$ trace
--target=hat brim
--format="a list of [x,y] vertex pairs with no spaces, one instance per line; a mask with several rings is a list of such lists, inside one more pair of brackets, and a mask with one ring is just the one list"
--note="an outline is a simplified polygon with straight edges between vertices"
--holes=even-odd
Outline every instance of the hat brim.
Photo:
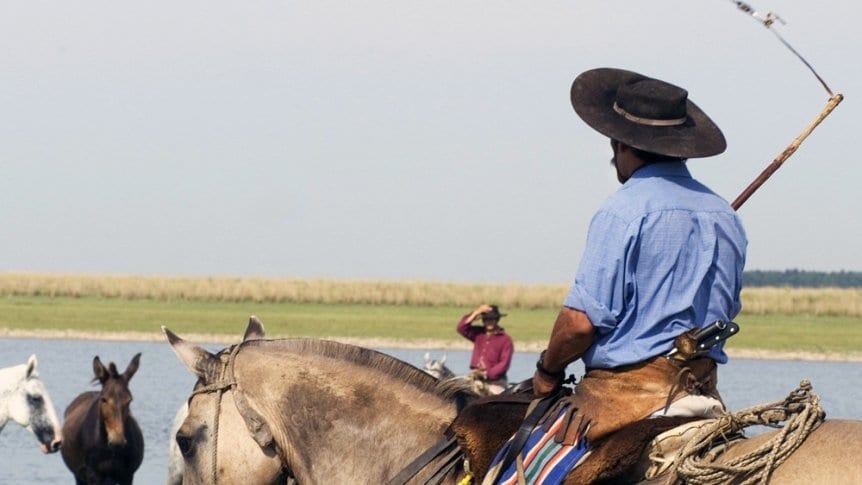
[[613,108],[618,88],[626,83],[647,77],[631,71],[612,68],[600,68],[584,72],[574,80],[571,90],[571,101],[576,113],[590,126],[601,134],[635,148],[656,154],[682,158],[696,158],[712,156],[723,152],[726,148],[726,141],[720,129],[694,102],[687,100],[687,117],[685,123],[675,126],[649,126],[630,121],[617,113]]

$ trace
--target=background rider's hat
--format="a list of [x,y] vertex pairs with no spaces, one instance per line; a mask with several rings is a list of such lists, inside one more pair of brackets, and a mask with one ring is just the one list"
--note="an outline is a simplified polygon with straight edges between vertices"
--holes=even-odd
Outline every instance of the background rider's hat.
[[672,157],[687,158],[707,157],[723,152],[726,147],[726,141],[720,129],[700,108],[687,98],[687,91],[677,86],[630,71],[611,68],[600,68],[584,72],[575,79],[571,91],[571,102],[577,114],[590,126],[605,136],[644,151]]
[[507,315],[504,313],[500,313],[499,309],[497,305],[490,305],[491,309],[490,311],[481,313],[481,317],[484,321],[485,319],[492,320],[498,320],[502,317]]

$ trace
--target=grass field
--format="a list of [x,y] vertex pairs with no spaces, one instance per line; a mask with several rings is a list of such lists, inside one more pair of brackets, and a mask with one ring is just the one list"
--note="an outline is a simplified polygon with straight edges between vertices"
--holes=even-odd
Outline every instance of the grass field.
[[[432,341],[439,347],[464,343],[454,330],[457,320],[472,307],[346,304],[237,302],[185,300],[126,299],[91,297],[4,296],[0,300],[0,329],[12,329],[23,332],[71,332],[94,335],[131,332],[161,340],[160,326],[164,324],[179,334],[218,335],[239,339],[250,314],[258,315],[264,323],[269,337],[340,337],[365,340]],[[728,350],[757,350],[862,356],[862,319],[848,316],[770,315],[744,314],[735,319],[743,329],[728,344]],[[502,321],[520,349],[540,349],[545,343],[556,313],[554,308],[535,309],[517,308],[508,311],[509,315]]]

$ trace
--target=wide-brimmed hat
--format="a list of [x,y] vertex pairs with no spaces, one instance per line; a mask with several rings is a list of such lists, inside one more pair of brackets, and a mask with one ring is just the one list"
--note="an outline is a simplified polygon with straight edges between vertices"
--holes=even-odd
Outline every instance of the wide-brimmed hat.
[[571,102],[577,114],[590,126],[605,136],[644,151],[672,157],[687,158],[707,157],[723,152],[726,147],[726,141],[720,129],[696,104],[689,100],[687,91],[675,85],[630,71],[612,68],[600,68],[584,72],[574,80],[571,91]]
[[502,317],[506,316],[505,312],[501,314],[497,305],[490,305],[491,309],[490,311],[484,312],[481,313],[481,319],[491,319],[498,320]]

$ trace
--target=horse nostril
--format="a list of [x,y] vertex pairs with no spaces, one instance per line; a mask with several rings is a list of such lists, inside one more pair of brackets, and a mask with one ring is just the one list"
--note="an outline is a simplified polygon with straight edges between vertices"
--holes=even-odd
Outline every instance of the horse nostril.
[[62,444],[62,440],[54,440],[51,444],[51,452],[55,452],[60,450]]

